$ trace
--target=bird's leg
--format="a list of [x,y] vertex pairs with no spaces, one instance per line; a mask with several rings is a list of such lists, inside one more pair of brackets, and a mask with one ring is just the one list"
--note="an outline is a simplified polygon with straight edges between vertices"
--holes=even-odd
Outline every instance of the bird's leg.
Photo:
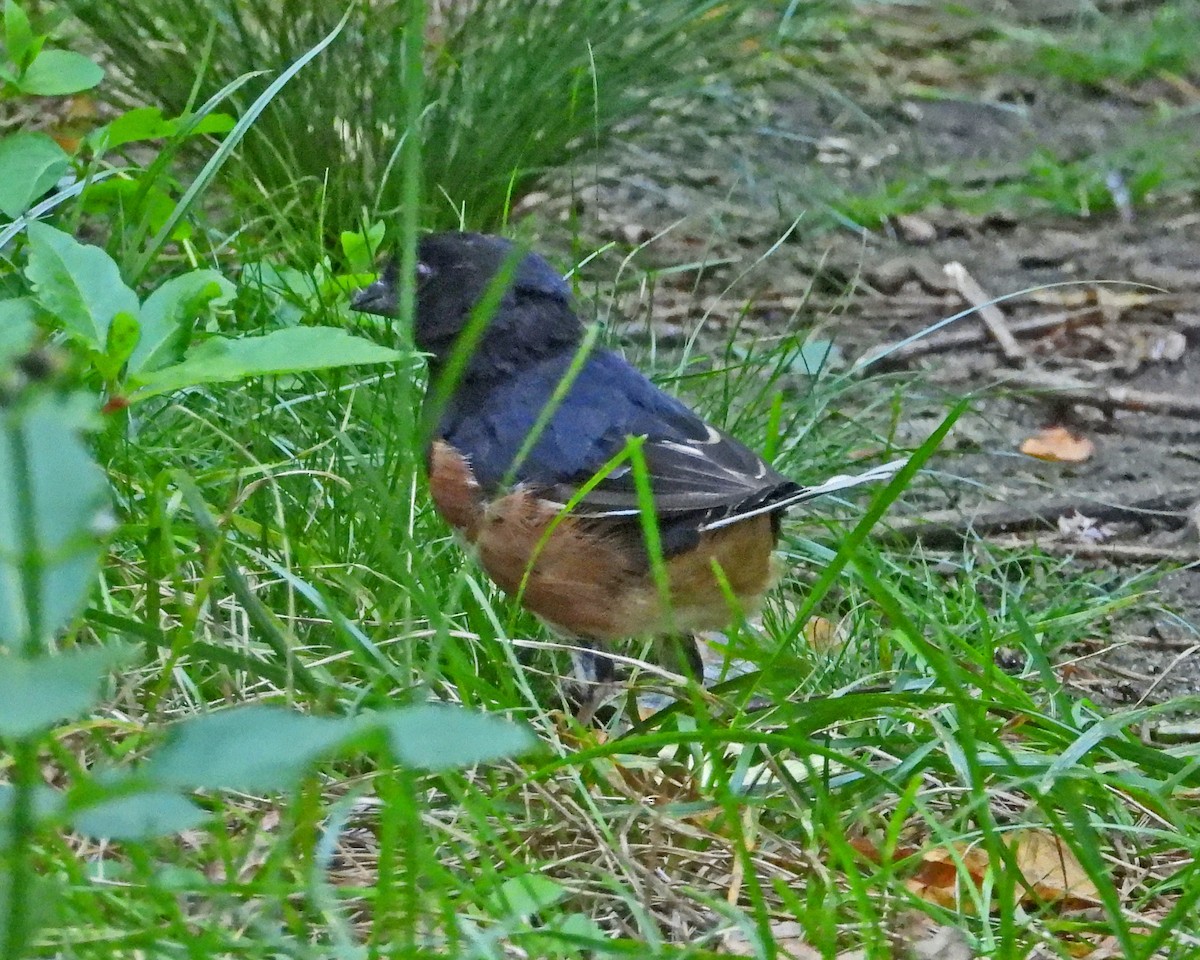
[[703,687],[705,678],[704,662],[698,638],[694,635],[690,635],[680,638],[681,651],[691,676],[698,683]]
[[594,642],[585,638],[576,638],[577,649],[572,649],[571,654],[575,682],[568,694],[568,699],[574,702],[576,720],[583,725],[589,725],[595,717],[597,711],[613,694],[618,686],[614,661],[598,650]]
[[661,639],[658,644],[659,655],[664,666],[703,685],[704,679],[704,664],[697,638],[689,633],[684,635],[674,635]]

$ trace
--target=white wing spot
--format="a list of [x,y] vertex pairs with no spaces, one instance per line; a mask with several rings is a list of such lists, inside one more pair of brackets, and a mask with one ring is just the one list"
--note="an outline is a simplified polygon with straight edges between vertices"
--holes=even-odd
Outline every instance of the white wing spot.
[[704,451],[689,443],[681,443],[674,441],[662,441],[660,446],[691,457],[702,459],[706,459],[707,455]]

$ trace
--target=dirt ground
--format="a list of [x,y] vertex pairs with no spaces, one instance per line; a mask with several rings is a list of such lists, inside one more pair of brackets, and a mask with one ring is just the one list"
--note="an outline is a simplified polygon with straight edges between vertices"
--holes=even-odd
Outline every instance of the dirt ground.
[[[842,41],[830,55],[866,63],[849,91],[831,92],[807,73],[764,81],[761,98],[748,106],[754,122],[718,142],[672,133],[658,149],[630,149],[575,206],[587,229],[627,250],[666,230],[638,256],[642,265],[709,262],[708,269],[665,277],[655,302],[659,330],[688,329],[714,298],[799,222],[787,238],[724,298],[731,313],[749,303],[751,325],[769,333],[807,295],[801,321],[817,321],[851,364],[980,302],[1003,295],[990,327],[972,315],[872,365],[919,372],[923,388],[906,397],[905,435],[915,444],[942,418],[946,395],[972,394],[976,403],[955,428],[936,469],[957,481],[925,484],[904,501],[912,517],[895,523],[930,548],[960,549],[972,537],[1072,556],[1081,569],[1108,566],[1131,576],[1167,564],[1178,569],[1156,582],[1157,602],[1132,621],[1124,621],[1110,650],[1085,652],[1078,683],[1109,702],[1150,702],[1200,690],[1200,293],[1200,210],[1194,185],[1171,174],[1200,156],[1200,88],[1177,76],[1097,89],[1006,67],[995,47],[995,10],[1002,7],[1025,28],[1063,29],[1062,4],[988,6],[986,19],[945,12],[937,5],[856,5],[873,27],[858,45]],[[886,196],[888,183],[993,197],[970,212],[937,198],[859,230],[837,206],[836,197],[852,191]],[[1122,184],[1148,167],[1163,181],[1125,206]],[[1020,453],[1022,444],[1049,426],[1050,454],[1081,462],[1045,461]],[[1110,201],[1094,212],[1085,201],[1088,175],[1104,177]],[[1073,177],[1081,203],[1070,213]]]

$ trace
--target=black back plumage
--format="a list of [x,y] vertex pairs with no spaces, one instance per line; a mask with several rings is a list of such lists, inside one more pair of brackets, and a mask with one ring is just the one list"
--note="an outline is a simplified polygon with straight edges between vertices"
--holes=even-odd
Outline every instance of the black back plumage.
[[[577,363],[584,335],[564,279],[540,256],[526,253],[514,266],[510,283],[439,418],[436,434],[466,457],[477,480],[489,495],[507,484],[524,484],[546,499],[565,505],[634,437],[645,437],[643,450],[666,554],[689,549],[699,538],[702,525],[795,496],[802,488],[773,469],[744,445],[705,422],[610,350],[595,348]],[[489,283],[513,256],[513,245],[501,238],[449,232],[423,237],[418,249],[420,265],[414,340],[431,355],[431,376],[436,379]],[[574,511],[614,525],[638,527],[638,498],[632,467],[623,462],[577,502]],[[516,462],[537,422],[574,366],[574,378],[524,457]]]

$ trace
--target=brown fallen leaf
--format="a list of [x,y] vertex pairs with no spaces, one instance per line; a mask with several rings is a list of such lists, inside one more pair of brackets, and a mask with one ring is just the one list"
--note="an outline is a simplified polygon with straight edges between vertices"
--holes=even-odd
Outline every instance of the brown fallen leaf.
[[814,616],[804,624],[803,633],[806,640],[812,649],[819,652],[826,652],[835,651],[843,646],[846,641],[845,633],[829,620],[820,616]]
[[921,864],[914,876],[907,881],[908,888],[919,897],[947,908],[955,908],[959,900],[958,886],[960,875],[956,857],[962,861],[971,880],[978,884],[986,874],[989,864],[987,852],[981,847],[956,844],[953,851],[942,847],[930,849],[923,854]]
[[1067,901],[1093,903],[1099,903],[1099,892],[1070,849],[1055,835],[1048,830],[1028,829],[1015,832],[1008,838],[1016,863],[1033,894],[1042,902],[1056,902]]
[[[1021,875],[1022,902],[1026,904],[1056,903],[1075,906],[1100,902],[1097,889],[1069,848],[1054,834],[1046,830],[1030,828],[1010,832],[1005,839]],[[945,907],[954,907],[960,899],[959,884],[963,878],[958,862],[962,862],[967,878],[980,886],[993,865],[983,846],[956,844],[953,849],[933,848],[923,854],[921,866],[908,883],[909,890],[922,898]]]
[[1089,438],[1074,433],[1062,426],[1049,426],[1023,441],[1019,448],[1021,453],[1049,462],[1082,463],[1091,458],[1095,452],[1095,445]]

